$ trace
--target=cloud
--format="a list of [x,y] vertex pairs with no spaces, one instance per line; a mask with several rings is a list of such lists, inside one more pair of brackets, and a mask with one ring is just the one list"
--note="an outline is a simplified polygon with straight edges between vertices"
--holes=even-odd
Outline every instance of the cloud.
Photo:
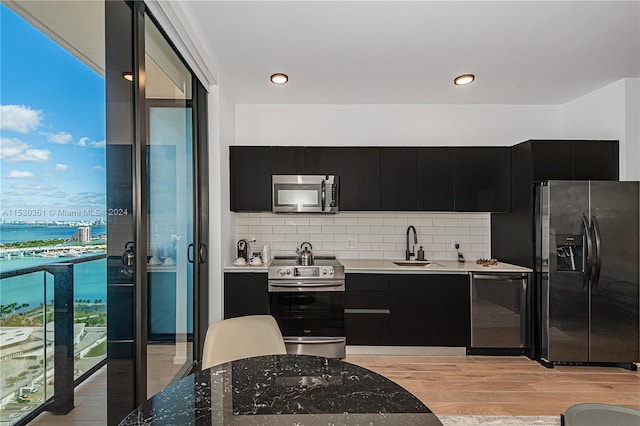
[[36,177],[33,173],[25,171],[11,170],[7,176],[7,178],[14,179],[33,179]]
[[15,138],[6,138],[0,137],[0,159],[8,163],[13,163],[29,161],[36,162],[45,162],[49,160],[50,155],[50,151],[32,148],[31,146]]
[[103,166],[97,165],[93,167],[93,170],[100,172],[106,172],[106,170]]
[[19,189],[25,189],[39,191],[49,191],[55,189],[54,187],[46,185],[40,184],[33,184],[17,183],[13,185],[12,184],[12,188]]
[[7,130],[22,133],[28,133],[34,130],[41,125],[41,111],[31,109],[31,107],[22,105],[0,105],[0,130]]
[[69,166],[65,164],[61,164],[59,163],[55,165],[54,171],[58,172],[67,171],[69,168]]
[[77,145],[83,147],[87,146],[91,146],[95,148],[105,148],[106,146],[106,140],[96,141],[92,141],[91,138],[87,137],[82,137],[78,140]]
[[50,133],[47,133],[48,139],[51,142],[59,144],[67,144],[72,141],[73,137],[70,133],[64,132],[59,132],[54,134]]

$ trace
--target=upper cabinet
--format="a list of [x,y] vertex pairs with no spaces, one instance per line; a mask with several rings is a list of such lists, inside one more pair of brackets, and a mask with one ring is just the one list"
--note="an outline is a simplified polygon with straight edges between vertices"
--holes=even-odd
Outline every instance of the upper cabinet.
[[341,147],[335,149],[339,152],[340,170],[340,181],[339,185],[340,196],[339,203],[340,210],[349,211],[375,211],[380,210],[380,179],[381,173],[380,148],[374,147]]
[[340,175],[340,158],[341,154],[339,149],[335,147],[307,147],[305,150],[305,169],[307,174],[312,174],[319,175],[323,174],[330,175]]
[[239,212],[246,211],[271,211],[271,170],[270,147],[260,146],[232,146],[230,150],[230,200],[231,210]]
[[[288,147],[270,147],[270,162],[271,174],[279,175],[296,174],[305,174],[305,147]],[[269,183],[271,183],[271,178],[269,178]]]
[[446,147],[428,147],[418,149],[416,157],[417,167],[417,211],[453,211],[455,208],[455,196],[454,192],[455,188],[455,149]]
[[380,198],[381,210],[392,211],[414,211],[417,209],[416,188],[417,188],[416,155],[418,149],[414,147],[386,147],[380,149]]
[[510,207],[510,167],[509,148],[504,147],[276,147],[264,147],[231,146],[230,154],[231,210],[236,211],[271,211],[271,174],[322,174],[339,176],[340,211],[476,211],[491,212],[508,211]]
[[509,147],[465,147],[455,149],[455,210],[473,212],[505,212],[510,210],[510,154]]
[[572,145],[573,149],[573,179],[578,180],[619,180],[619,146],[618,141],[574,141]]

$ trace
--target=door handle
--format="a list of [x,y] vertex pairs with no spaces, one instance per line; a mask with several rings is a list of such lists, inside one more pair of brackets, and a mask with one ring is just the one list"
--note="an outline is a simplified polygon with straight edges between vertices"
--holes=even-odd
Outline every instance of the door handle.
[[591,234],[587,219],[584,214],[582,217],[582,222],[586,238],[587,247],[587,251],[586,255],[584,277],[583,285],[582,289],[585,290],[590,283],[591,278],[591,274],[592,262],[591,258],[593,251],[593,243],[591,238]]
[[326,183],[324,179],[323,178],[321,185],[321,209],[323,213],[325,211],[326,201]]
[[601,270],[602,258],[602,253],[601,236],[599,228],[598,222],[595,216],[592,216],[592,223],[593,231],[595,239],[595,244],[596,258],[595,269],[592,280],[593,282],[592,288],[596,288],[598,284],[599,279]]
[[192,243],[188,244],[187,257],[189,263],[193,263],[194,262],[193,255],[194,244]]
[[208,252],[206,244],[203,243],[199,243],[198,258],[198,263],[206,263],[208,256]]

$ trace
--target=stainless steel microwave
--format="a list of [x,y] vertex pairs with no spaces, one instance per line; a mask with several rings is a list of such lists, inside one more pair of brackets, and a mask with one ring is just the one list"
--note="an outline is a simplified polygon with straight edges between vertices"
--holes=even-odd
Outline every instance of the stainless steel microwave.
[[338,199],[338,177],[333,175],[272,175],[272,212],[277,213],[337,213],[339,210]]

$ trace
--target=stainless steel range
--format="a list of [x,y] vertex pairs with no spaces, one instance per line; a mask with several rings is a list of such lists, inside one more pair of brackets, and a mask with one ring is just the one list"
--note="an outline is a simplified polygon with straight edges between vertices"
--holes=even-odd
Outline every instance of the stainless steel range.
[[323,356],[331,358],[345,358],[345,339],[344,298],[345,286],[344,266],[333,257],[321,257],[317,256],[312,265],[300,265],[297,257],[275,257],[268,269],[268,284],[270,303],[270,313],[277,321],[285,340],[288,353]]

